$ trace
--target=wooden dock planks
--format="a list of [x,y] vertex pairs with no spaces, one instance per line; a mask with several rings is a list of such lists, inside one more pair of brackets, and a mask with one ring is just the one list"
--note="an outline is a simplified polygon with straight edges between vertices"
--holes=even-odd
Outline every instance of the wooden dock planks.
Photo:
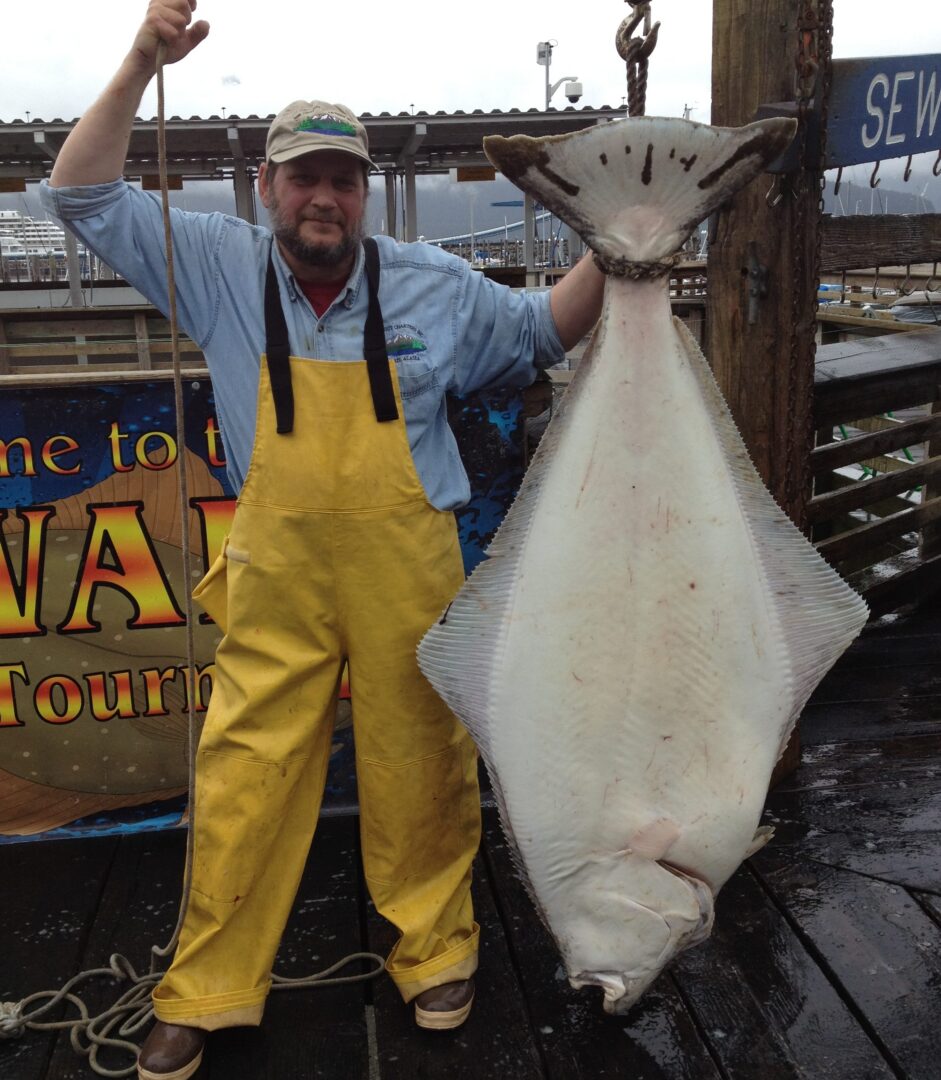
[[683,954],[675,968],[675,978],[696,1017],[706,1041],[726,1077],[736,1080],[764,1077],[812,1077],[816,1080],[855,1080],[893,1075],[838,991],[804,945],[800,937],[758,877],[743,866],[720,893],[714,934],[702,947]]
[[[90,933],[96,924],[103,887],[108,878],[117,847],[117,840],[79,842],[65,841],[19,844],[0,848],[3,887],[0,908],[0,1001],[18,1001],[40,990],[56,989],[80,969]],[[15,1040],[0,1042],[0,1075],[6,1080],[39,1080],[56,1075],[48,1069],[56,1037],[54,1033],[34,1032]],[[43,1019],[59,1019],[55,1013]]]
[[[873,626],[837,667],[804,717],[806,746],[802,766],[769,796],[766,819],[778,829],[775,839],[735,874],[718,898],[715,931],[707,943],[682,955],[625,1018],[604,1015],[597,992],[570,989],[553,945],[514,872],[494,812],[488,809],[475,883],[475,905],[483,936],[477,1003],[467,1026],[455,1033],[419,1032],[390,980],[272,995],[262,1027],[213,1034],[197,1080],[583,1080],[936,1080],[941,1058],[941,1028],[937,1023],[937,989],[941,984],[941,716],[930,682],[941,642],[941,614],[930,612]],[[182,832],[0,846],[0,868],[7,886],[0,910],[0,999],[13,1000],[34,989],[57,986],[81,966],[100,965],[116,950],[145,967],[150,943],[166,941],[175,919],[184,847]],[[359,948],[387,952],[395,935],[368,902],[359,864],[356,817],[339,814],[322,819],[276,967],[284,974],[305,974]],[[15,1042],[0,1042],[0,1075],[6,1080],[78,1080],[92,1075],[59,1035],[32,1033]],[[102,982],[88,997],[102,1002],[115,991]]]
[[769,853],[762,861],[770,886],[818,959],[857,1014],[861,1025],[897,1074],[911,1080],[937,1080],[941,1057],[941,1030],[936,1021],[937,991],[941,981],[941,929],[911,894],[897,884],[806,860],[788,862]]

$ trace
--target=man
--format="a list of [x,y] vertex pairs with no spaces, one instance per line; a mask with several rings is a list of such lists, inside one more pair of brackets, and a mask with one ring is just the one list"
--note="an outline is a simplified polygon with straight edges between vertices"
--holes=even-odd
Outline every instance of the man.
[[[275,234],[223,215],[172,214],[180,320],[208,358],[238,508],[224,551],[194,594],[222,628],[214,690],[197,756],[192,889],[174,963],[153,995],[157,1023],[143,1047],[137,1070],[142,1080],[186,1080],[198,1067],[207,1030],[260,1022],[275,953],[302,871],[322,795],[341,669],[348,662],[352,690],[364,870],[376,907],[401,933],[386,968],[421,1026],[448,1030],[464,1022],[471,1008],[478,941],[468,887],[480,826],[474,745],[416,669],[415,646],[463,581],[453,510],[468,499],[469,486],[445,418],[445,391],[467,392],[490,384],[524,385],[583,336],[599,315],[603,277],[587,258],[548,294],[515,295],[434,247],[361,237],[370,162],[365,129],[344,106],[295,101],[272,124],[258,186]],[[208,24],[191,20],[196,0],[151,0],[146,18],[116,76],[68,137],[43,194],[45,205],[161,309],[168,307],[160,204],[121,180],[132,123],[163,40],[168,63],[185,58],[208,34]]]

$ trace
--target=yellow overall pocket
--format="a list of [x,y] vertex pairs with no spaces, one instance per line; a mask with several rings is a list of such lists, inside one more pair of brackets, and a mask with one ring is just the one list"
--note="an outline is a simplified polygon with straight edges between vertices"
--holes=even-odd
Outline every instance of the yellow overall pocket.
[[229,558],[235,558],[239,561],[248,561],[247,556],[242,556],[230,547],[227,535],[223,542],[222,550],[193,591],[192,597],[219,627],[224,635],[227,631],[228,604],[227,599],[227,566]]

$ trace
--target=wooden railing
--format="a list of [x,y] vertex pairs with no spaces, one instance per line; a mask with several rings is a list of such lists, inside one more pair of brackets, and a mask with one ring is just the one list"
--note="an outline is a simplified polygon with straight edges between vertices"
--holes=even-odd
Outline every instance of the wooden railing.
[[898,335],[850,340],[818,348],[813,409],[818,442],[810,457],[815,491],[807,512],[817,549],[861,590],[877,615],[930,596],[941,587],[941,330],[929,328]]
[[[153,370],[169,367],[171,363],[170,329],[167,320],[149,306],[123,308],[100,308],[87,315],[71,309],[37,309],[33,311],[20,310],[0,315],[0,375],[26,375],[51,372]],[[181,341],[182,360],[188,366],[203,365],[202,353],[192,341],[183,337]]]

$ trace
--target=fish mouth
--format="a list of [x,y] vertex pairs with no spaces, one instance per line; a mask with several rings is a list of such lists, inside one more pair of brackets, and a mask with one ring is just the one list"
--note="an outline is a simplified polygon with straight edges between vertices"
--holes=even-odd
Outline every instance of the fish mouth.
[[624,1016],[641,997],[660,974],[659,967],[639,976],[631,976],[626,973],[602,971],[598,972],[582,972],[569,977],[569,983],[575,989],[581,989],[588,986],[599,986],[603,991],[603,1010],[610,1015]]
[[658,866],[683,881],[689,890],[690,898],[698,909],[698,918],[673,916],[644,905],[637,905],[665,923],[669,930],[669,937],[660,955],[632,972],[603,970],[582,971],[568,977],[571,986],[576,989],[588,986],[598,986],[604,991],[603,1007],[605,1012],[612,1015],[625,1015],[647,990],[673,958],[687,948],[698,944],[710,935],[714,917],[714,894],[708,883],[691,873],[662,859],[657,861]]

